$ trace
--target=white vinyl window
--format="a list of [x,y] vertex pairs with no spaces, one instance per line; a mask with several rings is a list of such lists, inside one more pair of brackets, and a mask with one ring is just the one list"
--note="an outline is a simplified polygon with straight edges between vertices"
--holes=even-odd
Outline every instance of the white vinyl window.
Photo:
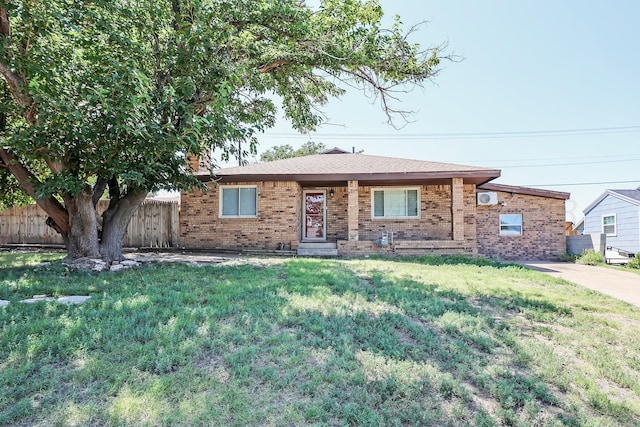
[[617,236],[617,221],[616,214],[608,214],[602,216],[602,233],[608,236]]
[[523,228],[522,223],[522,214],[500,214],[500,236],[521,236]]
[[221,186],[220,197],[220,217],[227,218],[257,217],[257,186]]
[[419,218],[419,207],[420,204],[418,188],[392,188],[388,189],[374,189],[372,192],[372,218]]

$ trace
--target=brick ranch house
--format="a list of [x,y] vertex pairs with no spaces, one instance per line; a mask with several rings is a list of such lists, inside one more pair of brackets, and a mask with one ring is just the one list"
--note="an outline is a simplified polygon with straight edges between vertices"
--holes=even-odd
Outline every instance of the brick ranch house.
[[192,249],[253,251],[270,250],[290,250],[302,255],[358,255],[388,252],[399,254],[463,254],[504,259],[551,259],[565,253],[565,202],[569,197],[568,193],[494,184],[488,182],[500,176],[500,170],[479,167],[348,153],[335,149],[321,154],[216,170],[214,176],[199,171],[199,177],[207,186],[207,192],[195,191],[181,193],[180,232],[181,246]]

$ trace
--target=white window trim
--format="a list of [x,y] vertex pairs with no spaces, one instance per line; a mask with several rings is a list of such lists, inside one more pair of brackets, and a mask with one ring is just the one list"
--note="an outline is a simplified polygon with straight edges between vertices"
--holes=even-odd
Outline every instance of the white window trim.
[[[219,185],[219,218],[235,219],[250,218],[257,218],[259,210],[258,201],[258,190],[257,185]],[[237,189],[246,188],[252,188],[256,189],[256,199],[255,203],[256,207],[256,215],[223,215],[223,189],[231,189],[233,188],[239,188]]]
[[[601,217],[601,230],[602,234],[606,234],[606,236],[615,237],[617,236],[617,214],[615,213],[610,213],[608,214],[603,214]],[[605,233],[604,228],[605,227],[604,220],[605,217],[613,217],[614,219],[614,225],[613,223],[614,228],[614,232],[612,233]]]
[[[371,212],[371,220],[386,220],[409,219],[421,219],[421,187],[407,186],[399,186],[397,187],[375,187],[371,188],[370,202]],[[384,191],[386,190],[417,190],[417,216],[375,216],[374,199],[374,195],[375,191]]]
[[[524,222],[523,214],[521,213],[502,213],[504,214],[499,214],[498,219],[498,228],[499,236],[502,237],[519,237],[523,236],[524,226],[523,222]],[[502,224],[500,220],[500,217],[504,215],[509,215],[513,216],[516,215],[520,216],[520,233],[516,235],[517,234],[503,234],[502,231]],[[514,224],[508,224],[511,225],[516,225]]]

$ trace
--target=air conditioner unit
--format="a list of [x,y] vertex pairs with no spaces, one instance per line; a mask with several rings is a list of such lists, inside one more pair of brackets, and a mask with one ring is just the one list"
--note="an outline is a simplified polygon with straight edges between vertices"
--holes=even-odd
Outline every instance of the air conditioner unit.
[[498,198],[497,193],[493,192],[478,192],[477,195],[477,204],[480,206],[484,206],[497,205],[498,203]]

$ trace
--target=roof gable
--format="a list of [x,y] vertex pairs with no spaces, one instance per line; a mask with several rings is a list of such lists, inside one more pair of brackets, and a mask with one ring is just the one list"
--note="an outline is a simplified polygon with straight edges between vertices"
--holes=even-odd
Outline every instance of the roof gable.
[[585,216],[601,202],[608,196],[611,196],[637,206],[640,206],[640,188],[635,190],[607,190],[593,202],[583,210]]

